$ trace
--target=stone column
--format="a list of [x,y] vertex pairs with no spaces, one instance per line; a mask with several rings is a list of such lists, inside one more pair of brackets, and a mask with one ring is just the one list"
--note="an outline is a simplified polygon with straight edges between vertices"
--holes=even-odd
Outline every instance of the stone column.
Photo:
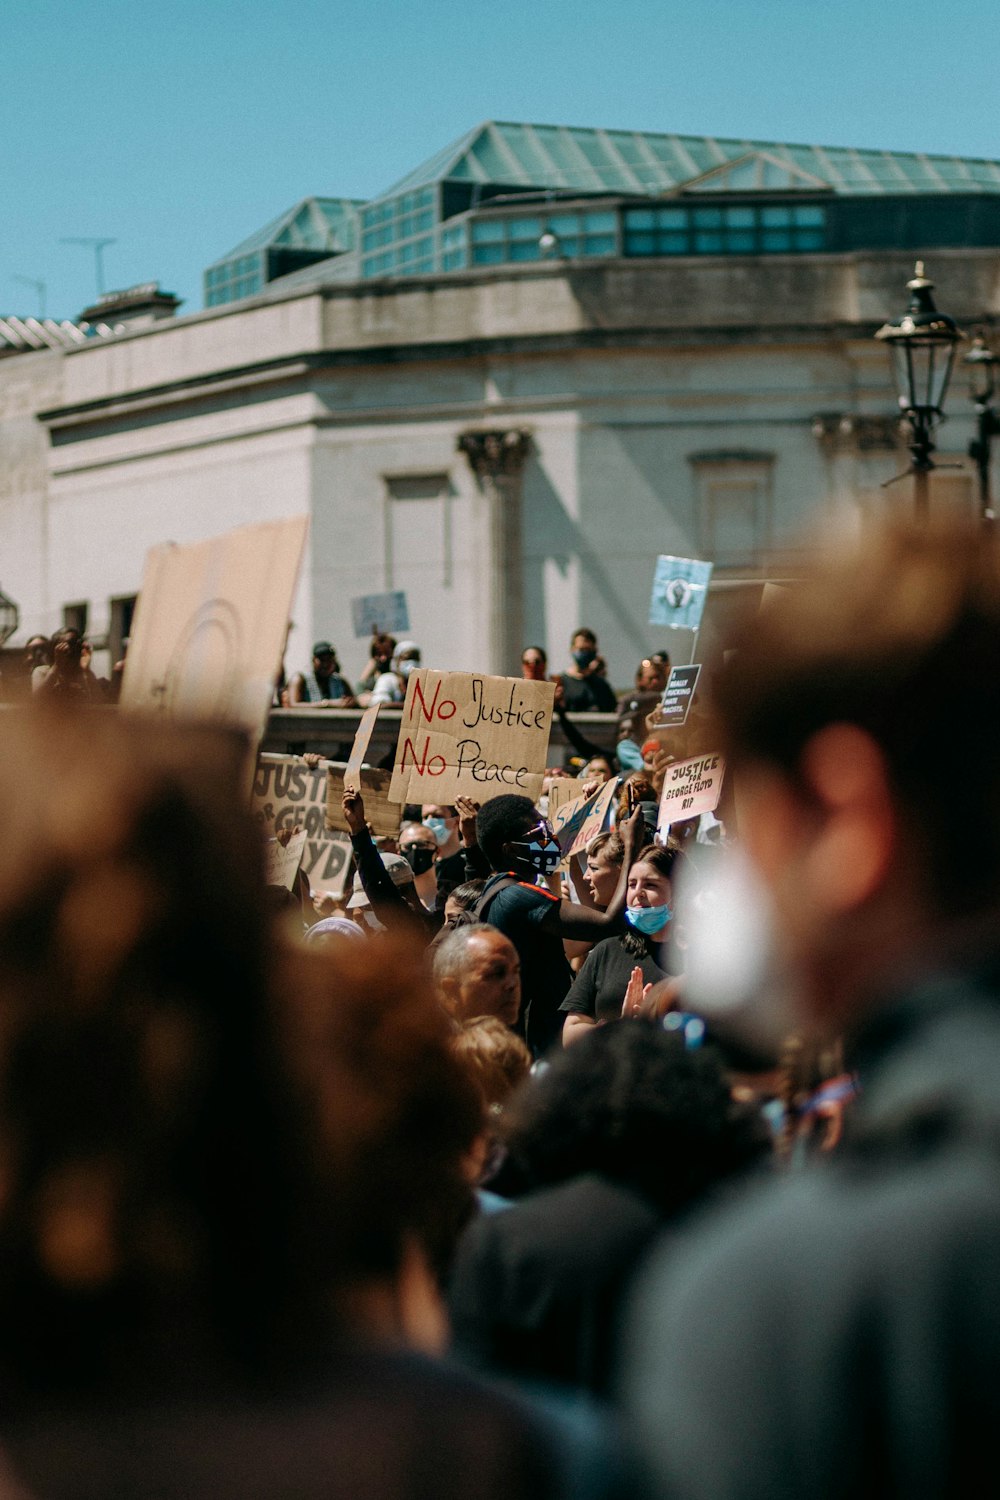
[[501,675],[520,675],[523,624],[522,472],[530,441],[528,433],[519,429],[472,430],[459,435],[457,447],[466,457],[480,485],[487,504],[488,526],[488,585],[486,601],[489,649],[488,672]]

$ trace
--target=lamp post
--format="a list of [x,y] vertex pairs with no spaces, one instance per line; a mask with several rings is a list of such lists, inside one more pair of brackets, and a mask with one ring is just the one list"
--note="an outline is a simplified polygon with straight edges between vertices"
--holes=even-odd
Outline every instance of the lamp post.
[[1000,432],[1000,418],[991,404],[995,389],[995,368],[999,359],[986,345],[982,337],[976,336],[971,351],[962,359],[969,372],[969,392],[975,408],[977,424],[977,436],[969,445],[969,455],[977,465],[981,515],[984,522],[992,522],[994,518],[991,495],[991,478],[990,471],[992,438]]
[[906,312],[895,323],[885,323],[874,336],[888,344],[891,351],[899,405],[910,425],[911,472],[914,476],[915,513],[921,519],[926,519],[929,506],[929,473],[934,466],[931,455],[935,447],[932,436],[934,426],[941,418],[957,342],[964,336],[952,318],[936,309],[932,295],[933,283],[924,276],[924,262],[917,261],[914,277],[906,284],[911,296]]

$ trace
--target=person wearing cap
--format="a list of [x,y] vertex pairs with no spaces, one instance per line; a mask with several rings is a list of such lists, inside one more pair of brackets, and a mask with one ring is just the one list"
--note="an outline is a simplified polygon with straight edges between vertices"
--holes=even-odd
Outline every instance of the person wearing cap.
[[344,708],[356,706],[350,683],[340,674],[340,668],[335,648],[329,641],[319,640],[312,647],[312,671],[308,674],[297,673],[292,678],[288,688],[289,703],[293,706],[308,704],[317,708]]

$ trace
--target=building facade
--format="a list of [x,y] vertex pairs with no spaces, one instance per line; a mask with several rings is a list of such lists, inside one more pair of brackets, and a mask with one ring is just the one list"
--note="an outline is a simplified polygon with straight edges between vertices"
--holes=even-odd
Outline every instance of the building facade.
[[[925,254],[940,303],[967,329],[989,333],[1000,317],[1000,166],[849,152],[837,163],[818,149],[729,142],[723,162],[691,158],[688,179],[664,186],[664,163],[645,137],[647,180],[604,182],[588,159],[560,184],[481,179],[513,127],[481,127],[375,204],[394,234],[373,246],[367,208],[329,199],[344,248],[226,300],[218,289],[240,283],[237,271],[213,276],[214,304],[198,313],[0,357],[0,586],[22,606],[22,635],[81,618],[114,656],[127,629],[147,547],[164,540],[191,541],[257,520],[308,512],[312,528],[286,664],[304,667],[313,637],[333,638],[350,674],[360,669],[366,644],[351,637],[350,598],[402,587],[426,664],[515,671],[522,644],[543,644],[558,668],[577,624],[596,630],[616,685],[625,686],[644,651],[678,644],[647,623],[654,559],[661,552],[712,559],[720,585],[790,574],[818,525],[910,502],[909,481],[880,488],[907,465],[885,350],[871,340],[875,327],[901,311],[915,253]],[[972,406],[956,387],[940,437],[933,503],[973,508]],[[433,250],[403,259],[407,245],[430,235]],[[395,264],[372,272],[365,258],[392,254]],[[406,196],[434,190],[431,210]]]

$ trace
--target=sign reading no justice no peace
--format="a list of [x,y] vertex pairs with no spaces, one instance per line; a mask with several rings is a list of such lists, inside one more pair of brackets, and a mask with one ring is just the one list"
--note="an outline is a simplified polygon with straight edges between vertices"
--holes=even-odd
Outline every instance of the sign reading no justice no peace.
[[553,714],[554,684],[466,673],[416,670],[409,675],[389,798],[398,803],[452,803],[461,795],[481,803],[503,794],[525,795],[536,802],[541,792]]

